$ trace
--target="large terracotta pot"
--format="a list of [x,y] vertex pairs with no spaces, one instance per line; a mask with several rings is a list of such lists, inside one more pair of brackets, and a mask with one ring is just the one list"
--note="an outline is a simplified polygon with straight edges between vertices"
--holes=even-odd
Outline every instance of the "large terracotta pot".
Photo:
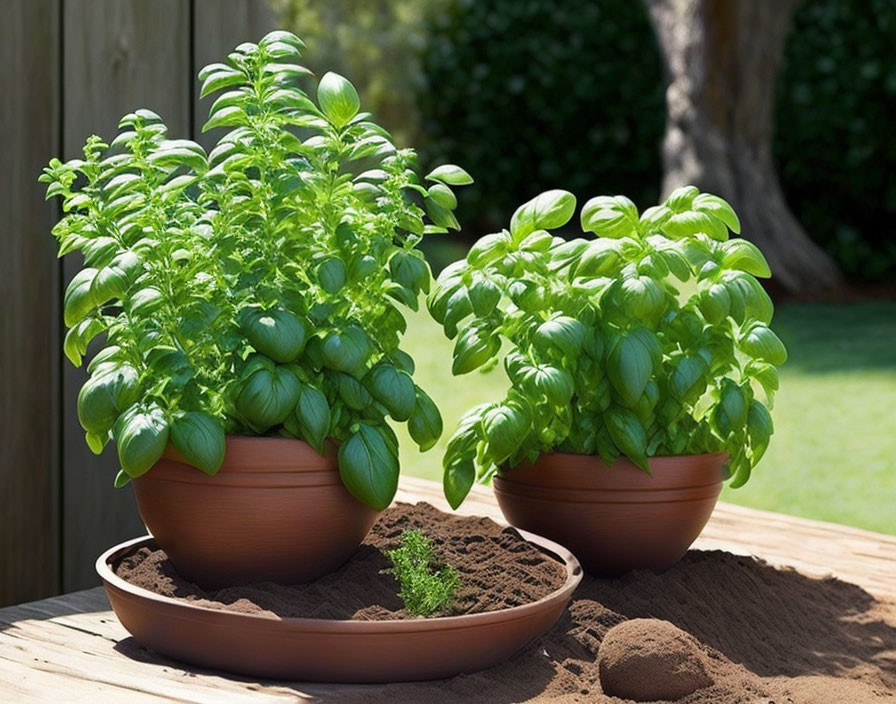
[[339,567],[357,549],[380,513],[352,497],[339,478],[335,449],[329,446],[322,457],[305,442],[283,438],[228,436],[225,463],[214,477],[181,462],[182,458],[170,445],[161,459],[149,472],[133,481],[139,512],[147,527],[177,569],[184,576],[209,589],[256,581],[299,582],[313,580]]
[[649,459],[652,478],[624,457],[608,468],[598,456],[552,453],[543,455],[533,464],[522,464],[493,478],[493,487],[503,514],[511,525],[545,536],[569,548],[579,559],[587,571],[602,575],[617,575],[633,569],[645,568],[660,571],[668,569],[681,559],[708,521],[721,490],[726,453],[654,458]]

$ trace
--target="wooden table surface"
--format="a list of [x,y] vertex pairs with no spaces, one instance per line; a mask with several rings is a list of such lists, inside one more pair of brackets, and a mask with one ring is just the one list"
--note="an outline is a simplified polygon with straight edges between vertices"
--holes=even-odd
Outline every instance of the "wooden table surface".
[[[339,693],[356,691],[361,687],[261,681],[237,677],[229,677],[187,667],[143,650],[126,632],[110,610],[104,593],[100,587],[0,610],[0,702],[7,704],[37,701],[93,704],[97,702],[156,703],[164,701],[224,703],[231,702],[280,702],[337,698]],[[835,576],[859,585],[875,595],[896,599],[896,538],[852,528],[720,503],[695,548],[718,549],[758,556],[777,566],[790,566],[812,576]],[[447,508],[437,483],[404,477],[397,499],[411,502],[425,500],[441,508]],[[489,489],[476,486],[460,512],[502,518]]]

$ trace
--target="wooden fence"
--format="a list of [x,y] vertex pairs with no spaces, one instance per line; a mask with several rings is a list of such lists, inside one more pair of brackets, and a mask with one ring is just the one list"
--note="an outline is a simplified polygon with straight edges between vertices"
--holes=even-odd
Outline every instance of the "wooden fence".
[[94,585],[93,561],[105,547],[143,532],[130,490],[114,490],[111,483],[118,467],[113,447],[97,458],[87,449],[76,415],[76,397],[85,375],[61,356],[60,294],[78,267],[77,261],[59,263],[49,231],[59,215],[57,203],[45,203],[37,175],[52,156],[77,157],[85,138],[93,133],[112,139],[119,117],[139,106],[153,109],[165,119],[173,136],[197,138],[209,105],[198,105],[197,71],[205,64],[222,58],[240,41],[256,40],[275,25],[275,16],[264,0],[0,0],[0,203],[0,481],[0,606]]

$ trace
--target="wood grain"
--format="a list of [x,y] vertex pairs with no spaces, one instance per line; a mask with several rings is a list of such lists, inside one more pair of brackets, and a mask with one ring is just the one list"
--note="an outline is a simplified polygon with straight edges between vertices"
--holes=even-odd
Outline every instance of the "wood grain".
[[59,0],[31,0],[4,4],[0,33],[0,146],[4,166],[0,173],[0,211],[3,225],[0,238],[0,431],[0,605],[56,594],[59,586],[58,554],[59,384],[58,274],[60,269],[50,231],[56,217],[56,205],[44,202],[44,187],[36,181],[41,169],[59,149],[57,97],[59,90]]
[[194,103],[193,124],[194,136],[206,149],[210,149],[225,130],[221,129],[203,135],[201,129],[214,98],[210,96],[200,101],[199,97],[201,85],[195,77],[201,68],[210,63],[224,61],[227,55],[241,42],[257,42],[268,32],[277,27],[277,17],[268,0],[193,0],[193,63],[192,72],[194,79],[193,89]]
[[[115,619],[101,587],[46,600],[0,610],[0,691],[12,701],[243,702],[289,702],[338,698],[342,694],[371,691],[357,686],[274,682],[224,676],[197,668],[185,668],[176,662],[143,650]],[[850,528],[721,504],[697,545],[705,549],[717,548],[762,557],[775,564],[795,566],[811,575],[836,574],[886,598],[896,598],[896,538]],[[445,509],[439,485],[422,479],[403,478],[397,499],[414,502],[422,499]],[[500,518],[500,512],[489,489],[476,486],[460,512]]]
[[[152,109],[164,118],[173,137],[187,137],[190,133],[190,3],[179,0],[66,0],[64,4],[64,68],[63,145],[66,158],[77,157],[86,137],[95,133],[110,141],[117,132],[119,117],[141,106]],[[101,457],[94,456],[87,447],[76,414],[76,398],[86,374],[65,362],[62,407],[63,428],[63,588],[67,591],[99,583],[92,569],[93,560],[109,545],[145,533],[130,490],[114,490],[112,483],[119,466],[111,443]],[[65,261],[65,282],[69,281],[81,266],[74,256]]]

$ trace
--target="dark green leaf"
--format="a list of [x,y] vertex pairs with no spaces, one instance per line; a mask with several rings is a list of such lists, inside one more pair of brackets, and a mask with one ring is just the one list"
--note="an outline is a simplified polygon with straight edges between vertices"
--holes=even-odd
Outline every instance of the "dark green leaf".
[[340,445],[338,455],[340,477],[347,488],[356,498],[374,509],[383,510],[391,503],[397,489],[399,470],[397,457],[379,429],[361,422],[348,440]]
[[175,417],[170,430],[170,439],[173,446],[191,465],[210,475],[216,474],[224,461],[226,451],[225,436],[220,423],[205,412],[188,412]]

